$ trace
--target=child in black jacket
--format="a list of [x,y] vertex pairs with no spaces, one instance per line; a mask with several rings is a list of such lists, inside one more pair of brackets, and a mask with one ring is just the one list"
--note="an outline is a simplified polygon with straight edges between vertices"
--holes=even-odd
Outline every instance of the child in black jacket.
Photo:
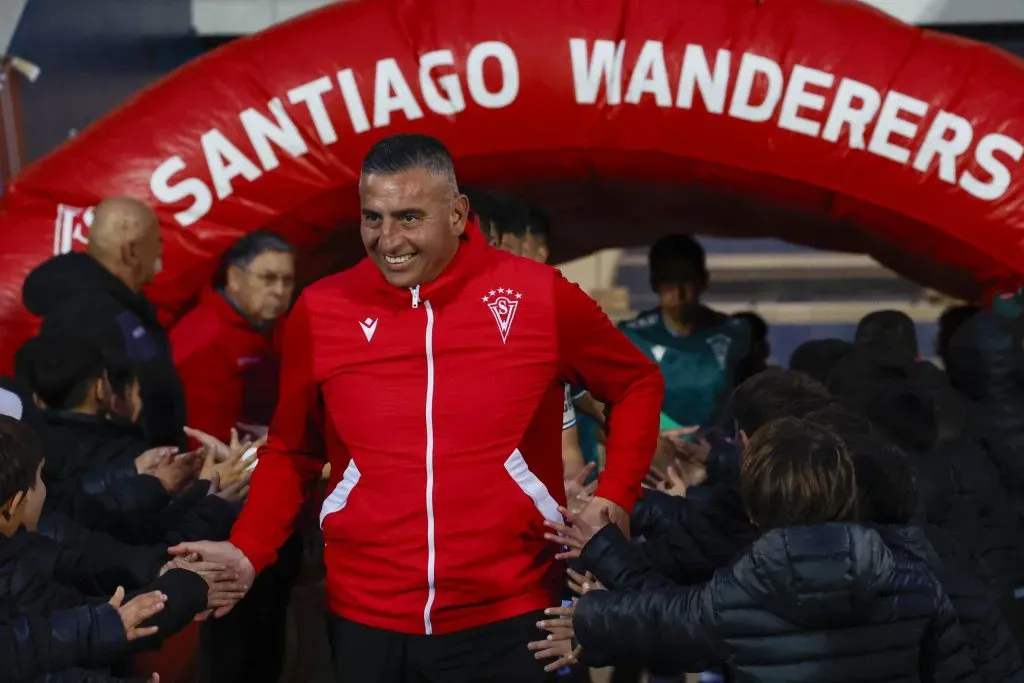
[[[27,425],[0,415],[0,599],[0,623],[30,616],[55,617],[59,611],[76,610],[77,617],[107,634],[88,647],[86,660],[73,663],[79,668],[49,677],[55,681],[111,681],[110,670],[132,652],[152,646],[187,625],[193,617],[207,607],[208,582],[220,568],[206,566],[207,577],[182,568],[160,568],[161,556],[150,553],[150,564],[142,563],[138,572],[161,575],[146,588],[147,595],[122,604],[124,591],[118,587],[134,571],[111,558],[110,562],[85,563],[86,554],[66,547],[35,532],[47,492],[41,477],[43,458],[38,438]],[[68,636],[55,620],[51,640],[60,641]],[[109,635],[116,632],[120,623],[121,638]],[[140,607],[146,621],[137,620]],[[118,593],[115,601],[103,596]],[[78,633],[95,632],[79,628]]]
[[[560,618],[542,622],[552,639],[530,644],[539,656],[559,657],[553,666],[577,659],[595,666],[635,662],[667,670],[701,669],[708,664],[727,664],[739,680],[786,683],[842,683],[854,681],[956,682],[978,680],[953,608],[927,566],[892,553],[875,531],[855,524],[858,514],[856,479],[852,457],[842,441],[820,426],[787,417],[768,424],[752,436],[742,461],[741,490],[751,519],[764,535],[730,567],[719,570],[708,584],[683,588],[662,577],[651,576],[640,591],[586,591],[574,608],[553,608],[547,612]],[[562,542],[579,549],[595,530],[578,527],[579,518],[569,515],[574,527],[561,527]],[[616,534],[609,524],[599,534]]]

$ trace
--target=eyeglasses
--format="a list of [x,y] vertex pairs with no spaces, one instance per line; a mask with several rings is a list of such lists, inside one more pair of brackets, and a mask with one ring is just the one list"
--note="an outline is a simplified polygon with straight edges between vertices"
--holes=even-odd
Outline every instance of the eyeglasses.
[[249,273],[264,285],[271,288],[279,283],[289,287],[294,285],[295,281],[295,277],[290,274],[286,274],[271,272],[251,272]]

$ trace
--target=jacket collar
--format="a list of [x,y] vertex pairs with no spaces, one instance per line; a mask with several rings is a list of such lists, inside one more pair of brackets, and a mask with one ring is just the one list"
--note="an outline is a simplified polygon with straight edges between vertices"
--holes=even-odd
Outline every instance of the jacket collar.
[[461,287],[477,268],[489,248],[475,218],[470,215],[454,258],[440,275],[432,281],[412,288],[399,288],[391,285],[370,258],[364,258],[363,267],[374,270],[374,289],[397,299],[404,299],[410,306],[417,307],[424,301],[439,304],[451,299],[461,292]]
[[126,419],[115,416],[106,417],[67,410],[44,410],[43,415],[44,422],[50,427],[57,427],[66,426],[82,432],[87,432],[107,438],[117,438],[127,436],[142,438],[142,428]]
[[204,291],[201,297],[201,303],[207,303],[214,307],[220,317],[234,327],[265,334],[269,333],[273,327],[274,323],[260,326],[252,320],[236,305],[223,288],[218,288]]

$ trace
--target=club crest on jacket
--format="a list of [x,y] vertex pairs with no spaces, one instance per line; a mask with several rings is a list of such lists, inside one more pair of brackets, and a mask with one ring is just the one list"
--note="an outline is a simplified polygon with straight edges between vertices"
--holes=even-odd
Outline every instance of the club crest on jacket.
[[518,306],[522,297],[521,293],[510,288],[497,288],[489,291],[481,299],[487,305],[496,321],[503,343],[506,343]]

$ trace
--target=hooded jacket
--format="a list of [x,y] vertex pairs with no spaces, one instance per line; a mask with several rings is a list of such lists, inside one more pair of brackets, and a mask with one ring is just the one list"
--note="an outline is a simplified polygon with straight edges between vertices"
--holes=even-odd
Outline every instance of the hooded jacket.
[[413,634],[443,634],[518,616],[553,604],[562,583],[561,571],[544,536],[544,520],[559,520],[558,504],[564,502],[560,414],[565,382],[587,387],[596,397],[612,405],[606,464],[596,494],[631,510],[655,450],[663,385],[658,369],[615,328],[593,300],[554,269],[486,246],[481,230],[469,224],[453,261],[435,281],[408,290],[391,286],[370,259],[347,271],[321,280],[303,292],[289,318],[284,338],[279,405],[252,479],[249,497],[231,538],[258,570],[266,566],[291,532],[309,485],[319,479],[325,455],[332,467],[331,490],[321,510],[329,608],[339,616],[371,627]]
[[170,334],[174,361],[185,391],[189,426],[202,430],[226,442],[230,439],[230,430],[238,423],[269,425],[276,403],[278,365],[272,337],[273,327],[259,330],[220,291],[208,290],[201,295],[200,302],[175,325]]
[[142,293],[135,293],[86,253],[70,253],[51,258],[33,270],[23,284],[23,303],[31,313],[43,319],[41,332],[87,339],[108,355],[131,365],[139,376],[144,408],[140,419],[150,445],[184,445],[185,399],[172,359],[168,339],[154,308]]
[[693,669],[693,662],[727,663],[739,681],[770,683],[801,683],[978,681],[964,635],[951,605],[934,576],[924,565],[895,557],[875,531],[855,525],[830,524],[773,530],[764,535],[732,566],[719,570],[708,584],[689,587],[673,586],[663,578],[648,580],[643,591],[592,591],[579,600],[572,623],[586,664],[597,666],[619,663],[642,663],[669,670]]

